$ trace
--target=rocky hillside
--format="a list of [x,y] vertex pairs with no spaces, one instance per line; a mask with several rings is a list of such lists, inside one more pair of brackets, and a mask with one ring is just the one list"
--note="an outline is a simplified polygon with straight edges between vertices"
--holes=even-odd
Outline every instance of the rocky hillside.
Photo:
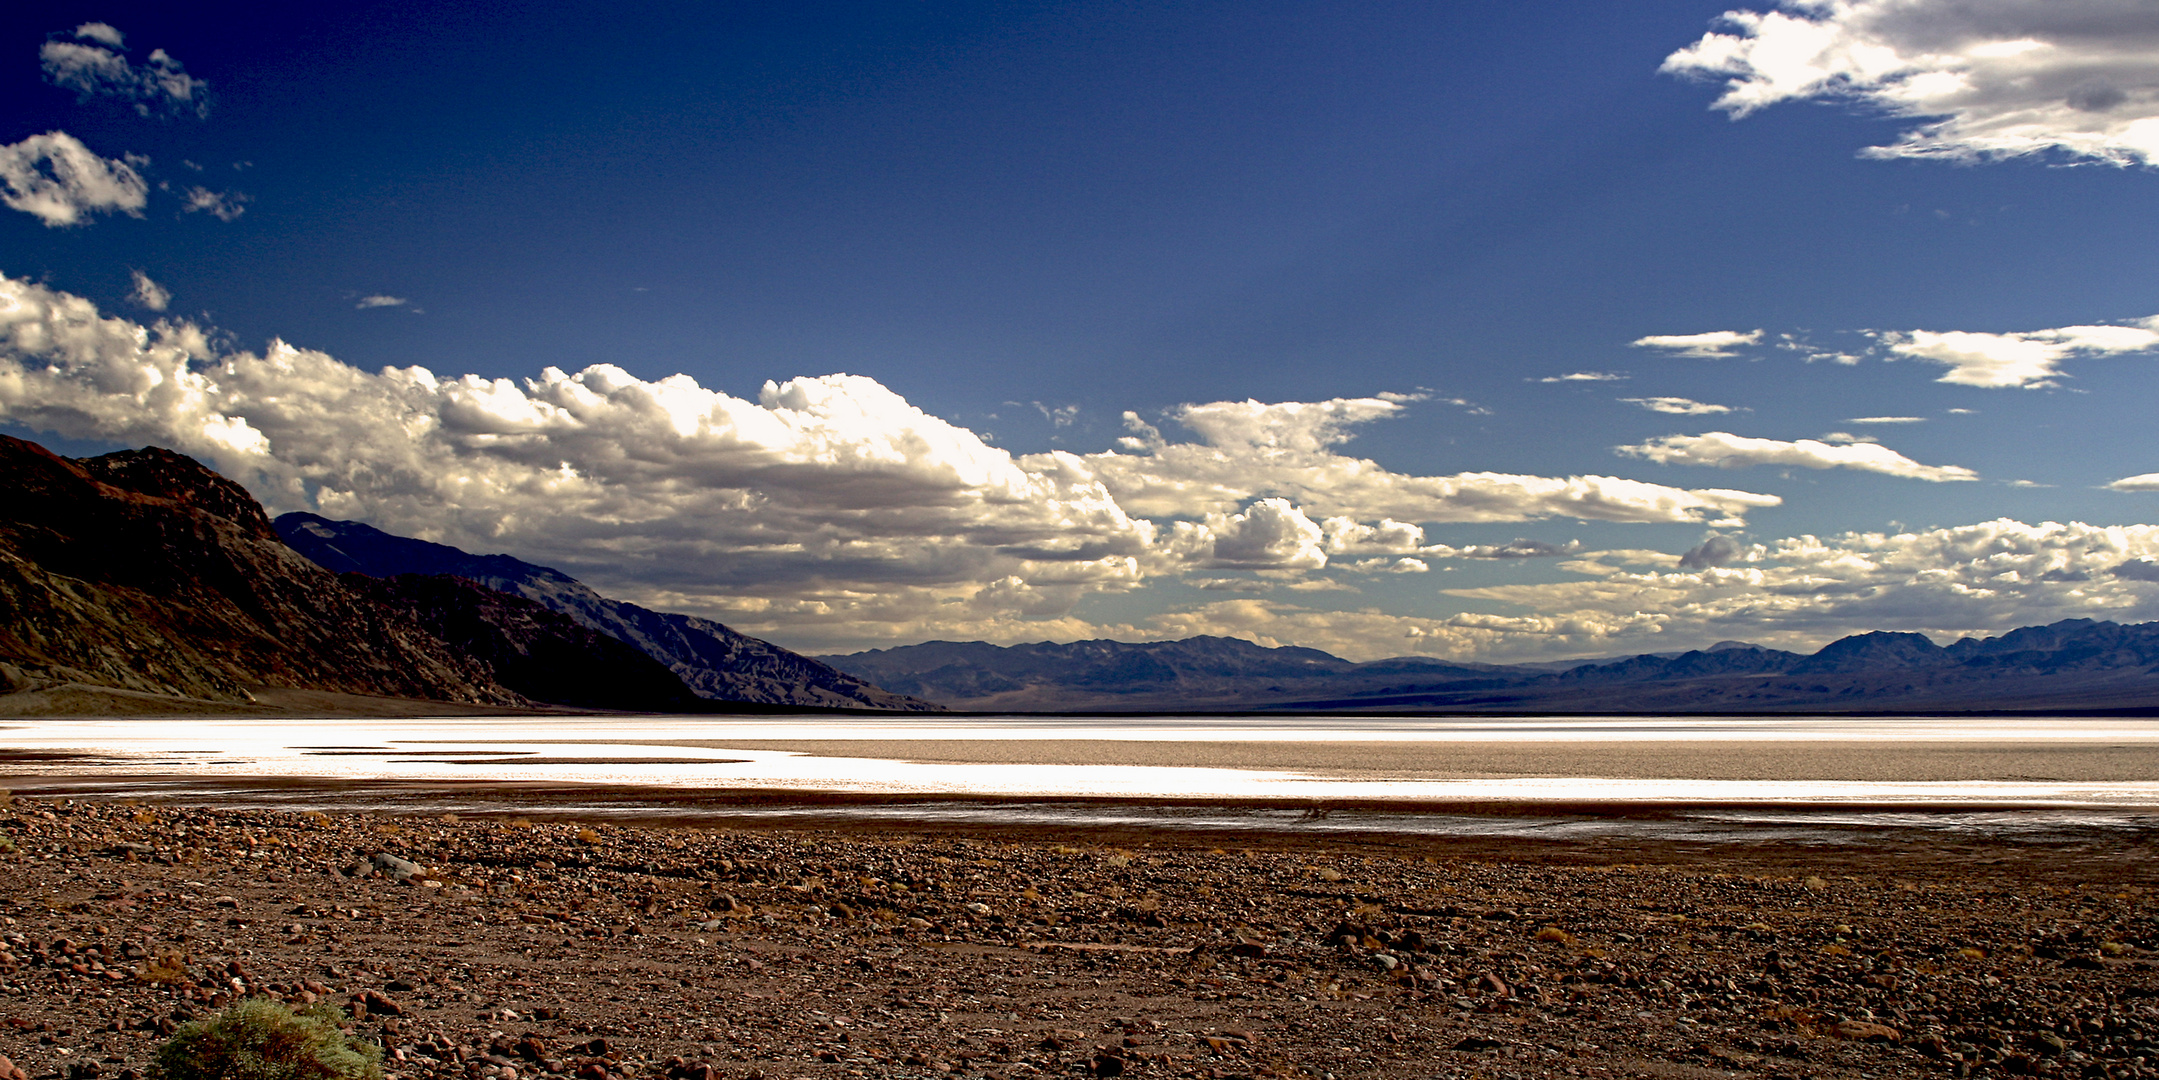
[[815,707],[934,711],[941,706],[890,691],[859,677],[706,619],[655,611],[603,596],[569,575],[506,555],[474,555],[454,547],[391,534],[361,523],[329,520],[311,513],[280,515],[274,526],[288,545],[329,570],[383,577],[405,574],[451,574],[536,603],[631,646],[665,666],[697,695],[707,700]]
[[155,448],[69,461],[23,440],[0,438],[0,695],[97,703],[99,688],[143,711],[191,711],[190,703],[250,704],[257,690],[276,688],[519,708],[543,704],[644,711],[708,710],[669,670],[638,651],[528,600],[445,576],[412,575],[386,580],[332,573],[288,548],[258,504],[241,488],[186,457]]
[[247,702],[251,684],[315,688],[362,694],[515,706],[530,702],[494,679],[484,663],[450,648],[409,615],[360,595],[282,544],[261,508],[244,490],[184,456],[155,448],[68,461],[24,440],[0,437],[0,692],[31,691],[69,683],[223,702]]

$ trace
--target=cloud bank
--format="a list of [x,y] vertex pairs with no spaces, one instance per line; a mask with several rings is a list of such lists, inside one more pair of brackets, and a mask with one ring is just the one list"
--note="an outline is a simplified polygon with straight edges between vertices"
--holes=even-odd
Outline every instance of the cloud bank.
[[1167,637],[1206,633],[1246,637],[1267,644],[1299,644],[1364,659],[1412,653],[1498,662],[1706,647],[1726,639],[1807,652],[1846,634],[1878,629],[1922,632],[1941,642],[2080,616],[2131,622],[2159,620],[2159,525],[2106,526],[2002,519],[1968,526],[1910,532],[1801,536],[1758,544],[1720,535],[1679,557],[1651,552],[1606,552],[1570,565],[1593,576],[1590,580],[1449,590],[1449,595],[1505,606],[1519,614],[1471,612],[1431,619],[1377,611],[1328,611],[1261,598],[1226,600],[1155,617],[1126,632]]
[[1304,403],[1217,402],[1182,406],[1172,417],[1199,441],[1174,443],[1136,417],[1120,450],[1016,456],[918,408],[871,379],[841,374],[769,382],[751,399],[704,388],[685,375],[647,381],[609,364],[515,380],[441,375],[416,367],[361,371],[323,353],[276,342],[260,353],[223,349],[200,327],[179,319],[148,326],[103,315],[87,300],[18,279],[0,279],[0,417],[66,436],[164,445],[204,458],[279,509],[309,509],[479,551],[505,551],[570,570],[635,600],[810,637],[1048,636],[1092,630],[1069,615],[1082,596],[1137,588],[1150,578],[1212,567],[1294,579],[1349,553],[1389,557],[1398,573],[1425,556],[1421,523],[1570,517],[1613,521],[1733,523],[1776,497],[1723,489],[1690,490],[1603,476],[1555,478],[1506,474],[1406,475],[1339,451],[1356,426],[1394,415],[1415,399],[1398,395]]
[[1724,81],[1725,91],[1713,105],[1737,119],[1779,102],[1810,99],[1848,102],[1893,116],[1921,121],[1890,144],[1867,151],[1876,157],[2005,158],[2054,151],[2080,160],[2150,165],[2159,157],[2159,9],[2138,0],[1785,0],[1780,11],[1729,11],[1719,20],[1726,27],[1667,57],[1662,72]]

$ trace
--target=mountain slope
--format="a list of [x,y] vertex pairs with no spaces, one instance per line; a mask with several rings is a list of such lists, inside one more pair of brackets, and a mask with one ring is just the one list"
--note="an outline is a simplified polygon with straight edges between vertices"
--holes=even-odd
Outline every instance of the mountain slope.
[[251,684],[508,706],[530,703],[492,678],[485,666],[449,648],[409,615],[359,595],[284,545],[255,501],[242,489],[182,455],[154,448],[71,461],[20,439],[0,437],[0,693],[77,684],[230,703],[247,702]]
[[473,555],[454,547],[390,534],[361,523],[336,521],[305,513],[290,513],[275,519],[274,528],[294,550],[327,569],[385,578],[407,574],[454,575],[539,604],[639,650],[665,666],[700,697],[711,700],[839,708],[933,711],[941,707],[886,690],[856,676],[702,618],[660,612],[604,597],[567,574],[505,555]]
[[498,683],[532,700],[565,706],[650,712],[702,712],[712,708],[664,666],[633,647],[534,602],[449,575],[407,574],[385,579],[347,573],[340,582],[356,592],[409,613],[436,638],[484,666]]

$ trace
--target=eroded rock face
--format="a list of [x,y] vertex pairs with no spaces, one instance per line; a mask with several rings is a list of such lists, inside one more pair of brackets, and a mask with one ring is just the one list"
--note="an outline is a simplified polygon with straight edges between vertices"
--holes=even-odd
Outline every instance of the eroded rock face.
[[246,702],[249,683],[506,706],[531,704],[494,678],[486,665],[451,649],[410,615],[357,593],[282,544],[261,508],[244,489],[183,456],[157,448],[73,461],[22,440],[0,437],[0,690],[17,691],[74,683],[227,702]]

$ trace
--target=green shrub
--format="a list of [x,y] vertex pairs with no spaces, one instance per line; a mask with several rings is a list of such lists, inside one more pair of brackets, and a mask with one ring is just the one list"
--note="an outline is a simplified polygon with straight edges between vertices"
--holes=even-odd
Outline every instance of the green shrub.
[[334,1006],[316,1005],[297,1012],[270,998],[249,998],[206,1020],[186,1024],[157,1051],[151,1071],[152,1080],[381,1080],[381,1048],[345,1037],[340,1029],[346,1016]]

